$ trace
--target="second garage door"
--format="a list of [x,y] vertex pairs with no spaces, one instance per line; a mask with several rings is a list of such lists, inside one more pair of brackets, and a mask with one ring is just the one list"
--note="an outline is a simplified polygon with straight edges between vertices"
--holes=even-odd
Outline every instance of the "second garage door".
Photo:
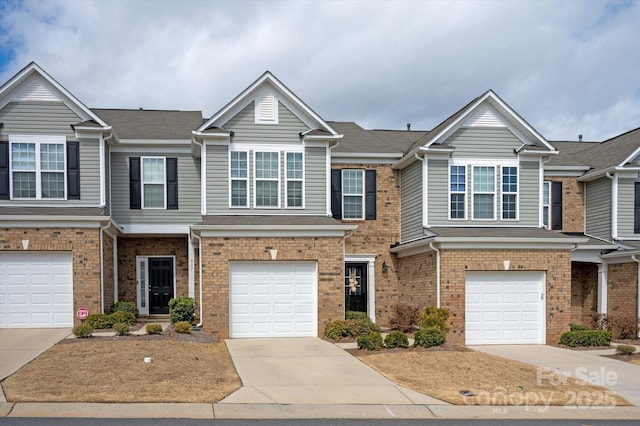
[[230,267],[230,338],[269,337],[302,337],[317,336],[317,267],[315,262],[231,262]]
[[71,253],[65,252],[0,252],[0,328],[73,327],[73,299],[72,260]]
[[495,344],[545,344],[545,317],[544,288],[545,272],[519,272],[501,271],[499,272],[468,272],[466,277],[465,322],[465,344],[470,345]]

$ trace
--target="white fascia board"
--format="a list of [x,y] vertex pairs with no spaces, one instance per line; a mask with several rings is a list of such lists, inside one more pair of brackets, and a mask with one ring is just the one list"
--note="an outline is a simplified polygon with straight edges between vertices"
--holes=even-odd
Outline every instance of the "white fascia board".
[[590,181],[598,179],[605,176],[608,172],[610,174],[615,173],[622,173],[629,172],[634,173],[632,172],[640,173],[640,167],[621,167],[615,166],[617,167],[611,167],[607,168],[595,173],[588,173],[578,178],[578,181]]
[[101,216],[61,216],[39,215],[6,215],[0,217],[0,227],[10,227],[23,228],[27,227],[50,228],[71,228],[75,227],[82,228],[96,228],[100,227],[102,223],[110,221],[110,218]]
[[398,154],[388,154],[366,153],[332,153],[331,158],[331,164],[385,164],[392,165],[402,156]]
[[143,145],[131,146],[116,145],[110,147],[110,152],[119,153],[136,153],[143,154],[148,153],[173,154],[191,154],[191,145],[175,146]]
[[203,139],[207,138],[214,139],[220,139],[218,138],[229,139],[230,137],[230,132],[218,132],[216,133],[200,131],[192,131],[192,133],[195,137],[199,137]]
[[477,243],[494,243],[503,244],[514,243],[541,244],[565,244],[573,246],[588,242],[588,238],[584,237],[568,238],[539,238],[531,237],[527,238],[515,237],[467,237],[434,237],[435,242],[444,243],[470,243],[469,245],[474,248]]
[[393,169],[401,169],[405,168],[410,165],[417,160],[416,155],[420,156],[424,156],[426,152],[422,147],[417,149],[413,150],[391,165]]
[[640,155],[640,147],[638,147],[626,158],[625,159],[619,166],[623,166],[628,163],[632,162],[634,159]]
[[275,226],[255,225],[199,225],[190,227],[195,231],[199,231],[201,237],[344,237],[346,232],[357,230],[357,225],[328,225],[324,226],[318,225],[314,226],[300,225],[279,225]]
[[190,230],[190,225],[186,224],[182,225],[161,225],[130,224],[126,225],[121,225],[124,234],[189,234]]
[[526,250],[572,250],[575,248],[575,244],[567,243],[566,241],[560,242],[547,242],[533,241],[528,243],[523,241],[499,242],[488,242],[480,241],[474,242],[470,240],[466,242],[441,242],[439,248],[442,249],[470,249],[468,250],[497,249]]
[[85,138],[89,138],[102,137],[104,134],[112,131],[112,127],[108,126],[100,128],[92,127],[88,127],[76,126],[72,128],[74,129],[77,139]]
[[119,141],[120,145],[131,145],[154,146],[164,147],[167,146],[190,146],[191,142],[191,139],[126,139],[120,138]]
[[11,96],[8,96],[13,90],[32,75],[37,74],[42,78],[44,83],[52,88],[68,100],[66,102],[62,101],[79,116],[85,119],[92,119],[101,126],[105,128],[109,126],[94,113],[54,79],[39,66],[34,62],[33,61],[7,81],[4,85],[0,87],[0,108],[4,107],[7,103],[11,101]]

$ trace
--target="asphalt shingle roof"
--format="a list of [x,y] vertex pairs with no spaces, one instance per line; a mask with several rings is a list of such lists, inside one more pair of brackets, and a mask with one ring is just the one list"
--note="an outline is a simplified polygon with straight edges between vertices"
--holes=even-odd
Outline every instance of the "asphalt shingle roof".
[[192,131],[196,129],[202,125],[203,119],[201,111],[154,110],[108,109],[92,109],[92,111],[108,124],[112,126],[115,133],[119,138],[124,139],[190,140],[192,136]]

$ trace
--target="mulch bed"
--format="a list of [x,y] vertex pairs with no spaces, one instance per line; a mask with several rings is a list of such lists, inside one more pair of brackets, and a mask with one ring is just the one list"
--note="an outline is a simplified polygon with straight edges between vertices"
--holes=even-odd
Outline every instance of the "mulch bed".
[[[169,327],[160,334],[153,334],[135,335],[131,334],[124,336],[92,336],[88,338],[71,338],[63,339],[59,344],[68,344],[81,343],[88,340],[95,341],[175,341],[201,343],[217,343],[219,340],[215,335],[201,331],[193,331],[189,333],[178,333],[171,327]],[[114,330],[108,329],[94,330],[94,333],[110,332]],[[130,330],[134,331],[142,327],[133,326]]]
[[362,356],[378,354],[388,352],[388,353],[399,352],[471,352],[473,350],[463,345],[447,342],[444,345],[427,348],[420,346],[413,346],[411,345],[407,348],[384,348],[380,351],[371,351],[360,349],[346,349],[347,352],[355,355]]

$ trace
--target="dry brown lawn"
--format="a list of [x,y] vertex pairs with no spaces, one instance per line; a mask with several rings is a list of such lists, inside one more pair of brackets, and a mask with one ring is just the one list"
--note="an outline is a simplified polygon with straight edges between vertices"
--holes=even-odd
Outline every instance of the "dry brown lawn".
[[[178,341],[137,341],[133,340],[111,341],[88,339],[79,339],[71,343],[67,342],[58,344],[1,383],[7,399],[11,402],[37,401],[42,402],[203,402],[212,403],[217,402],[242,386],[224,343],[198,343]],[[144,357],[152,357],[152,363],[144,363]]]
[[[547,371],[540,375],[542,379],[538,381],[538,369],[534,366],[474,351],[437,350],[431,351],[418,348],[413,349],[373,352],[355,350],[350,352],[362,361],[396,383],[419,392],[453,404],[490,405],[630,405],[627,401],[606,389]],[[476,396],[463,396],[460,391],[470,391]]]

